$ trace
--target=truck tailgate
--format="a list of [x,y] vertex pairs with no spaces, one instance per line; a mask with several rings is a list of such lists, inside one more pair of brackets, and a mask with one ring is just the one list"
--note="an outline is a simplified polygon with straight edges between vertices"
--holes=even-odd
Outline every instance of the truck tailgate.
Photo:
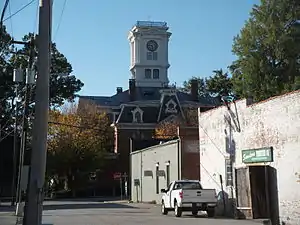
[[214,203],[217,201],[216,196],[215,190],[213,189],[204,189],[200,190],[183,190],[183,194],[182,201],[184,203]]

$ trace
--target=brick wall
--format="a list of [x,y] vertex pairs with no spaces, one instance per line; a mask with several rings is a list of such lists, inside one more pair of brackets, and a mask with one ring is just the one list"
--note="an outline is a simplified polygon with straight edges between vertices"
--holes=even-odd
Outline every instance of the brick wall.
[[[220,183],[218,179],[219,173],[225,178],[225,160],[231,150],[235,155],[234,167],[244,166],[241,157],[241,150],[272,146],[274,149],[274,162],[269,164],[277,170],[277,176],[280,214],[281,220],[288,224],[300,224],[300,121],[300,91],[296,91],[288,94],[272,98],[265,101],[248,106],[246,106],[246,100],[241,100],[236,102],[236,110],[234,104],[230,105],[231,112],[224,106],[199,114],[199,122],[201,166],[201,179],[204,186],[214,188],[220,191]],[[232,126],[227,122],[230,119]],[[229,188],[224,188],[229,192]]]

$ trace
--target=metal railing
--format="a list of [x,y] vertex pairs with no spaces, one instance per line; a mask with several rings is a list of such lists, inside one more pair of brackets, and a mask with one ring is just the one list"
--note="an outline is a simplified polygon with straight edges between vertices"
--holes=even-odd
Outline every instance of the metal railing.
[[163,22],[147,21],[137,21],[136,25],[134,26],[141,27],[155,27],[168,28],[167,22]]

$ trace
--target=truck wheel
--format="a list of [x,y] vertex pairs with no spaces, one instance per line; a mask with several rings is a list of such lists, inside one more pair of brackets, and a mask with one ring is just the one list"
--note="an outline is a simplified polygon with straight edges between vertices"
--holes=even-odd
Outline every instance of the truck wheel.
[[207,214],[209,218],[214,217],[215,213],[215,209],[213,208],[208,208],[207,210]]
[[164,201],[163,203],[162,201],[161,207],[161,211],[163,215],[167,215],[168,213],[168,211],[165,207]]
[[175,213],[176,218],[177,217],[181,217],[182,215],[182,209],[179,207],[178,206],[177,202],[175,202],[175,207],[174,205],[175,211],[174,209]]
[[195,216],[199,215],[198,214],[198,212],[199,211],[196,210],[192,211],[192,215]]

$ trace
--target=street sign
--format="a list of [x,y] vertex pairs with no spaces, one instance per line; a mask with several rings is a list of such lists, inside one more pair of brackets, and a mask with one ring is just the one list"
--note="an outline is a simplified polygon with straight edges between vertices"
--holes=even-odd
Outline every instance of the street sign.
[[242,150],[242,162],[245,163],[251,163],[268,162],[273,162],[273,148],[271,147],[266,147],[268,148],[250,149],[246,150]]

